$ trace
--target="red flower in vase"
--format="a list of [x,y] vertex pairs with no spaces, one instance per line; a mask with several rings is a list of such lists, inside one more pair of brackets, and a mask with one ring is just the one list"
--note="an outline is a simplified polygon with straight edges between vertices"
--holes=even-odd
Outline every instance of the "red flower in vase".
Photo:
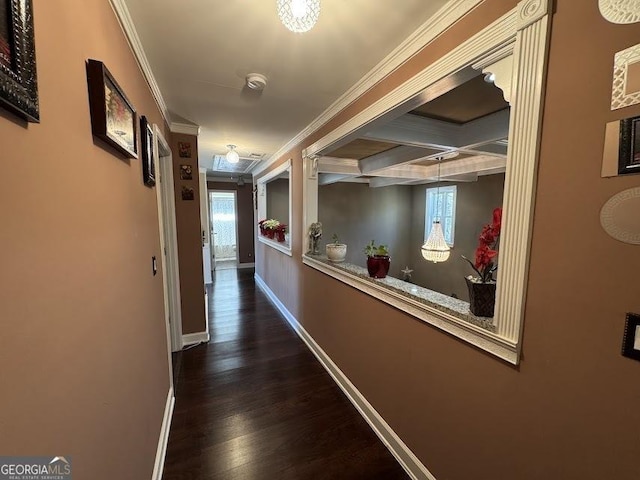
[[493,259],[498,255],[497,248],[501,231],[502,208],[498,206],[493,212],[492,223],[484,226],[479,237],[479,244],[475,253],[475,262],[472,262],[463,255],[462,257],[467,261],[478,275],[478,280],[483,283],[487,283],[493,281],[493,274],[498,268]]

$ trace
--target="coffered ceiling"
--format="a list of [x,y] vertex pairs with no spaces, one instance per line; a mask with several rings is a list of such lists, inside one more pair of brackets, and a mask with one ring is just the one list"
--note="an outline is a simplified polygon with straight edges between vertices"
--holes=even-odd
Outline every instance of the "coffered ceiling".
[[473,77],[457,86],[452,82],[450,88],[421,106],[382,125],[359,132],[357,138],[323,155],[318,161],[319,185],[341,182],[367,183],[373,188],[393,185],[410,185],[436,182],[439,176],[443,181],[465,182],[477,180],[478,176],[503,173],[506,168],[509,122],[509,107],[500,89],[485,81],[483,76],[478,72]]

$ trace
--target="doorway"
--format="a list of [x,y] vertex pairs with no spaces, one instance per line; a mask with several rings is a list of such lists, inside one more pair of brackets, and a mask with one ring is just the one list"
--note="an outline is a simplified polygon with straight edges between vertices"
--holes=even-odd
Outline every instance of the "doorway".
[[212,264],[214,270],[229,268],[237,268],[238,261],[237,204],[236,191],[209,191],[209,197],[211,221],[212,255]]

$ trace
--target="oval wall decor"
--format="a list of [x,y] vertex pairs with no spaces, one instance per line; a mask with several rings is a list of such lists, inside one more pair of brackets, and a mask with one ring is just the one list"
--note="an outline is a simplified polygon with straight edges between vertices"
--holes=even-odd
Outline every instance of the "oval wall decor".
[[602,16],[611,23],[620,24],[626,24],[635,23],[640,21],[640,0],[599,0],[599,9]]
[[630,244],[640,244],[640,186],[622,191],[610,198],[604,205],[601,210],[600,219],[601,224],[606,233],[615,239]]

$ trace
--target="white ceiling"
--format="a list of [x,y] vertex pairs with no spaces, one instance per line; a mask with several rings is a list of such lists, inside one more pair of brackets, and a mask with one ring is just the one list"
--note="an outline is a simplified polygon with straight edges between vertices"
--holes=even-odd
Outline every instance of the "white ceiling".
[[[299,34],[290,33],[280,22],[276,10],[276,0],[125,0],[153,72],[168,108],[179,122],[183,118],[201,126],[199,141],[199,163],[212,169],[214,154],[225,154],[227,144],[236,144],[241,158],[258,153],[266,160],[308,125],[445,4],[447,0],[321,0],[321,14],[317,25],[310,32]],[[269,79],[265,90],[260,94],[245,88],[245,75],[255,72],[263,74]]]

